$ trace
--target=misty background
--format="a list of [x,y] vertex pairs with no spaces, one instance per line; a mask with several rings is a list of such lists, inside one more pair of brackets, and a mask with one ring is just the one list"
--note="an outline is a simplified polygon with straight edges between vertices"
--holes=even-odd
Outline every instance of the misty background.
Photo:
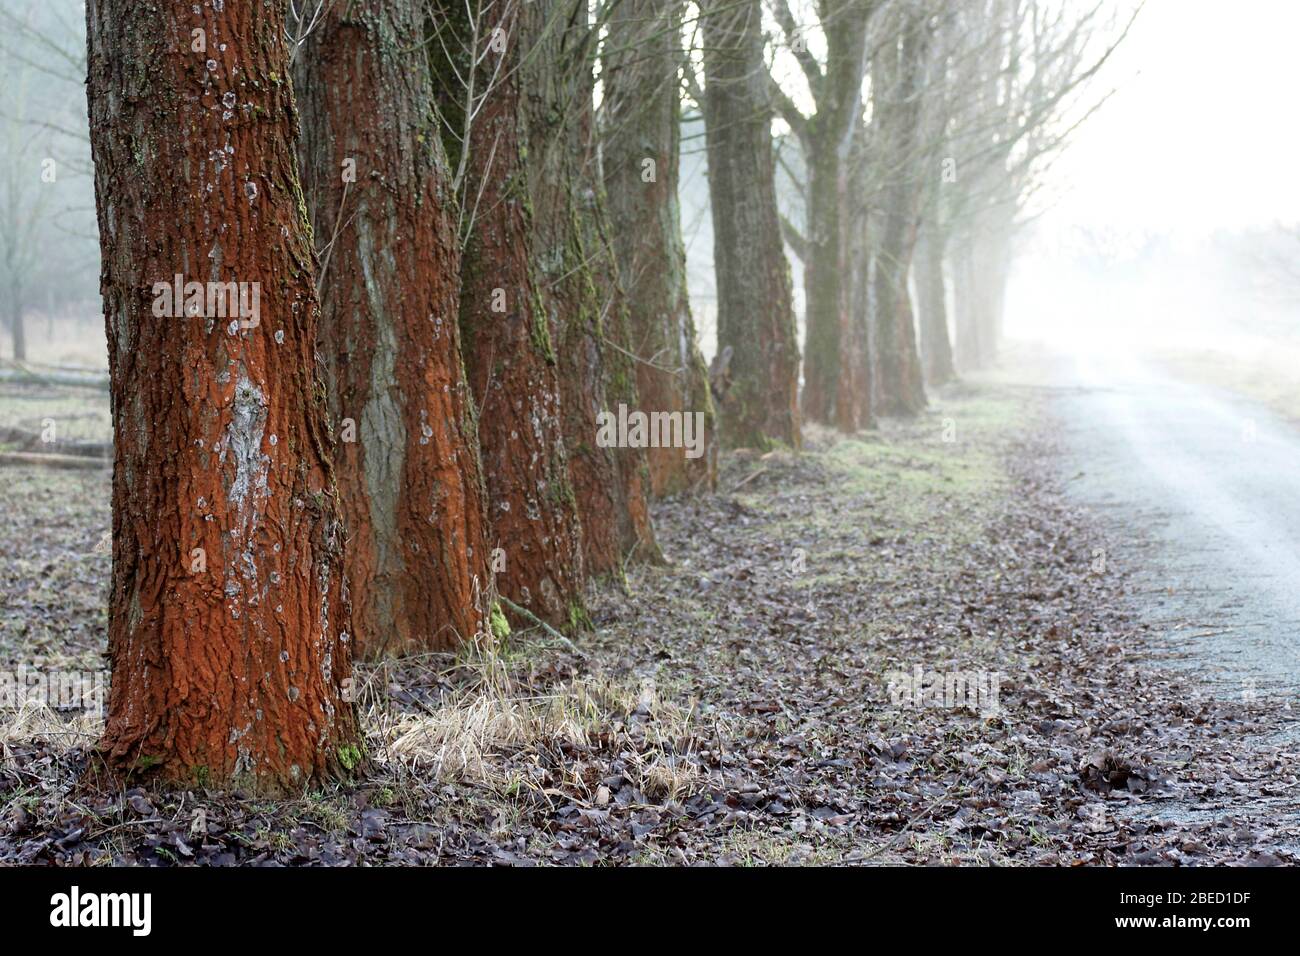
[[[1100,75],[1110,97],[1071,136],[1069,147],[1054,156],[1020,218],[1004,322],[1007,338],[1078,350],[1137,349],[1185,364],[1237,363],[1239,375],[1258,367],[1295,368],[1300,357],[1300,183],[1292,170],[1300,150],[1300,128],[1292,120],[1300,70],[1291,48],[1300,30],[1300,6],[1286,0],[1242,0],[1229,11],[1214,0],[1147,0],[1130,34]],[[1,0],[0,7],[0,284],[3,358],[55,366],[107,368],[97,287],[99,263],[84,90],[84,5],[76,0]],[[706,359],[716,350],[713,253],[702,120],[690,109],[683,118],[681,200],[692,306]],[[778,179],[782,208],[796,214],[800,201],[787,174]],[[796,312],[802,320],[803,292],[798,258],[790,254]],[[783,149],[784,162],[798,163],[797,149]],[[1084,10],[1090,0],[1066,0]]]

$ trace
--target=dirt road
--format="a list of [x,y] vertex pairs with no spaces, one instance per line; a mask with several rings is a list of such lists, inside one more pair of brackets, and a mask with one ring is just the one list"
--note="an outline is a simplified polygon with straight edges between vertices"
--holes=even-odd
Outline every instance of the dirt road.
[[1064,474],[1073,492],[1101,516],[1108,533],[1105,561],[1134,572],[1138,599],[1160,642],[1214,682],[1221,696],[1277,695],[1280,705],[1300,708],[1300,430],[1263,407],[1211,387],[1175,380],[1133,352],[1077,352],[1047,357],[1054,383],[1049,406],[1058,424]]

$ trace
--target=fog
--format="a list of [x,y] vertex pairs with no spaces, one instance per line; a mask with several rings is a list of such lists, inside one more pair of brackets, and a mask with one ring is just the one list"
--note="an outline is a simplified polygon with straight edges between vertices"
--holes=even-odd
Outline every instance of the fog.
[[[1285,0],[1241,0],[1228,11],[1215,0],[1148,0],[1125,38],[1063,126],[1102,100],[1101,107],[1069,135],[1068,145],[1044,165],[1019,217],[1002,327],[1009,340],[1045,343],[1061,349],[1193,350],[1252,360],[1275,344],[1286,355],[1300,335],[1300,184],[1293,167],[1300,152],[1300,126],[1293,121],[1300,70],[1291,48],[1300,32],[1300,6]],[[98,339],[97,252],[81,77],[84,37],[82,5],[74,0],[33,3],[5,0],[0,9],[6,35],[0,46],[0,149],[6,173],[0,185],[0,285],[4,286],[6,326],[22,311],[33,360],[101,365],[107,360]],[[688,110],[683,121],[681,201],[691,298],[706,359],[714,352],[713,261],[703,129],[697,112]],[[783,209],[796,210],[800,201],[786,176],[778,181]],[[803,315],[801,264],[792,254],[796,314]],[[4,354],[15,354],[9,328]],[[1068,0],[1082,12],[1091,0]]]
[[1060,349],[1213,352],[1227,362],[1252,362],[1271,349],[1292,350],[1300,336],[1300,182],[1293,169],[1300,150],[1300,126],[1294,122],[1294,91],[1300,87],[1300,66],[1292,49],[1300,28],[1300,6],[1280,0],[1247,0],[1227,6],[1207,0],[1150,0],[1107,70],[1113,95],[1074,135],[1070,145],[1045,173],[1042,193],[1020,238],[1008,292],[1005,329],[1010,338],[1048,343]]

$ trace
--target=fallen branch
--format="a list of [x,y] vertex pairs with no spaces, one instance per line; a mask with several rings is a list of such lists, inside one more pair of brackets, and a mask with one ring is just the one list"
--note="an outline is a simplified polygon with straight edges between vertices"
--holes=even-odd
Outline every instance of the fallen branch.
[[49,454],[64,454],[76,456],[108,459],[112,457],[113,451],[112,442],[71,441],[45,442],[39,433],[12,427],[0,426],[0,444],[15,446],[12,451],[43,453],[42,448],[47,448]]
[[22,452],[2,452],[0,456],[0,466],[39,466],[60,469],[80,469],[85,470],[106,468],[111,465],[111,461],[105,458],[83,456],[79,455],[45,454]]
[[0,381],[34,384],[90,388],[101,391],[109,391],[109,380],[107,376],[90,376],[59,372],[40,372],[18,361],[9,361],[4,363],[6,367],[0,370]]
[[577,654],[584,656],[580,650],[566,637],[530,611],[520,606],[502,595],[498,595],[498,600],[508,609],[541,629],[563,646]]
[[739,482],[730,489],[729,493],[735,492],[755,478],[767,471],[767,467],[760,467]]

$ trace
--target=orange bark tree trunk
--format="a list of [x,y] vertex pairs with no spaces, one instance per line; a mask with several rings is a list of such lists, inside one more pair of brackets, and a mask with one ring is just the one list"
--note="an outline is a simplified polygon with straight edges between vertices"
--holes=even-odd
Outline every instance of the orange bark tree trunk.
[[[115,433],[113,573],[109,615],[110,703],[102,749],[111,766],[179,781],[242,786],[262,793],[295,790],[345,775],[361,759],[354,707],[345,699],[351,666],[351,630],[341,562],[342,539],[315,346],[318,320],[310,226],[302,206],[294,147],[297,123],[289,81],[282,5],[229,0],[222,7],[175,4],[162,9],[123,0],[92,0],[87,5],[90,114]],[[167,291],[177,275],[200,291],[183,299]]]
[[[429,46],[440,110],[446,123],[445,140],[454,168],[463,170],[460,326],[469,381],[479,408],[479,438],[488,493],[494,571],[499,592],[553,625],[566,628],[587,617],[581,595],[584,575],[577,504],[571,484],[561,415],[558,361],[533,265],[532,220],[522,129],[517,2],[483,6],[477,32],[463,4],[451,1],[440,9]],[[471,56],[479,58],[477,69],[470,67]],[[471,105],[472,121],[466,119],[466,106]],[[487,47],[496,37],[499,50]],[[474,100],[467,87],[472,76]]]
[[339,484],[348,534],[346,561],[360,654],[455,647],[483,627],[489,568],[482,483],[472,402],[463,370],[458,324],[460,255],[450,178],[433,104],[433,85],[423,41],[423,6],[415,0],[359,0],[328,5],[298,55],[295,87],[305,130],[301,146],[304,187],[318,245],[322,310],[320,350],[325,360],[333,426],[343,440],[337,451]]
[[682,416],[702,413],[705,426],[704,453],[692,458],[680,447],[652,447],[647,450],[652,494],[661,496],[702,486],[712,487],[716,479],[716,442],[707,368],[699,351],[687,293],[685,250],[682,238],[678,196],[680,128],[679,69],[681,65],[681,0],[623,0],[611,13],[604,65],[603,172],[608,196],[619,275],[627,295],[630,350],[634,355],[637,391],[641,409]]
[[561,401],[573,489],[582,520],[585,568],[592,577],[620,572],[626,560],[659,560],[648,513],[649,475],[644,447],[602,446],[598,443],[600,412],[617,414],[619,405],[637,409],[636,373],[627,354],[626,305],[613,256],[601,182],[592,147],[592,94],[591,53],[584,0],[538,0],[527,5],[522,16],[521,46],[527,52],[525,109],[529,155],[529,183],[534,210],[533,246],[540,268],[542,300],[558,342]]

